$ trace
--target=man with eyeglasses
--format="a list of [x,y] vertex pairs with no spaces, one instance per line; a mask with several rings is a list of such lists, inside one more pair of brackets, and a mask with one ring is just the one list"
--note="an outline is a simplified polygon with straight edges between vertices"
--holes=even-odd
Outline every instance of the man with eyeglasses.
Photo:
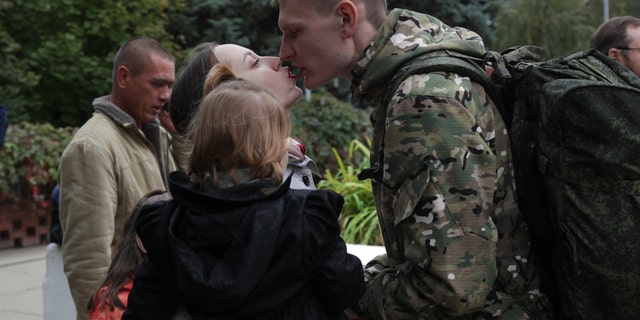
[[612,18],[601,25],[598,28],[591,37],[590,42],[591,48],[594,48],[623,64],[638,76],[640,76],[640,19],[632,16],[622,16]]

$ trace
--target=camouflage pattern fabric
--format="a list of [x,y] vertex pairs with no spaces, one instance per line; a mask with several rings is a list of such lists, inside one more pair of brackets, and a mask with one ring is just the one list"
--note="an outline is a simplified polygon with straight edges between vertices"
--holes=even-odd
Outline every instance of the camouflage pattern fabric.
[[[391,13],[354,70],[353,89],[355,96],[365,101],[379,105],[371,115],[374,128],[369,175],[373,180],[374,197],[387,252],[366,265],[367,290],[360,306],[376,319],[540,319],[544,310],[544,296],[538,291],[527,226],[516,206],[509,140],[504,123],[483,87],[469,78],[445,71],[411,75],[396,88],[390,88],[390,80],[404,63],[428,52],[448,50],[474,57],[484,57],[485,50],[479,35],[465,29],[449,27],[433,17],[396,8]],[[542,311],[531,317],[507,292],[506,287],[517,289]],[[384,102],[385,92],[393,91],[390,101]]]

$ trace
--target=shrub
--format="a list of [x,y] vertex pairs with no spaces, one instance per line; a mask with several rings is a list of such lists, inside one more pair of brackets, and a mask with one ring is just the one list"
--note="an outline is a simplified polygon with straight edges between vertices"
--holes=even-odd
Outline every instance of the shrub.
[[34,201],[39,202],[46,199],[57,182],[57,171],[60,157],[64,149],[71,139],[76,129],[71,127],[61,128],[56,128],[49,124],[35,124],[24,122],[18,125],[10,125],[7,129],[4,146],[0,153],[0,202]]
[[344,148],[353,140],[360,140],[371,135],[371,126],[369,120],[370,111],[353,107],[350,103],[341,102],[328,92],[322,91],[312,92],[309,101],[303,99],[295,106],[291,112],[292,131],[291,136],[302,142],[307,149],[309,157],[315,160],[321,171],[327,169],[335,171],[337,167],[336,159],[333,155],[332,149],[336,150],[340,157],[346,157],[348,152]]
[[381,245],[383,244],[376,212],[371,183],[369,180],[363,181],[358,180],[357,175],[369,165],[369,147],[358,140],[354,140],[349,145],[346,163],[334,147],[332,150],[338,165],[338,171],[334,174],[329,170],[325,170],[325,179],[318,183],[318,189],[330,189],[335,191],[342,195],[345,199],[345,203],[340,216],[340,221],[343,229],[342,234],[343,239],[348,243],[374,245]]

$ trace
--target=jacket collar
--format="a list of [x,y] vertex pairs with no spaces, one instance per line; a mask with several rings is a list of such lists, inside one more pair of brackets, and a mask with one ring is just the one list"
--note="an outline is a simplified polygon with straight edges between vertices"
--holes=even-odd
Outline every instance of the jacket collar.
[[[206,214],[211,212],[211,208],[218,208],[222,206],[232,206],[245,205],[256,202],[280,197],[289,190],[291,179],[291,175],[287,178],[285,182],[279,186],[271,180],[254,180],[230,187],[211,190],[202,191],[199,186],[191,181],[185,172],[176,171],[169,174],[169,189],[173,197],[190,211],[195,214]],[[273,192],[266,194],[262,190],[275,187],[279,187]]]
[[[106,95],[101,97],[95,98],[92,104],[95,110],[103,113],[113,120],[116,123],[126,128],[136,127],[135,120],[131,116],[109,100],[110,96]],[[158,127],[160,123],[158,119],[156,119],[149,123],[142,123],[143,131],[145,131],[145,127],[150,125]]]
[[448,26],[438,19],[428,15],[403,9],[394,9],[390,13],[352,71],[353,78],[352,89],[356,97],[365,101],[374,101],[376,93],[383,92],[383,87],[404,64],[416,57],[431,52],[446,50],[453,51],[480,58],[484,56],[485,48],[481,37],[472,31],[462,28]]
[[138,130],[135,120],[127,113],[109,100],[110,96],[106,95],[101,97],[95,98],[92,104],[95,110],[102,113],[111,119],[115,123],[121,126],[127,130],[132,134],[140,135],[152,147],[160,166],[160,171],[166,187],[167,183],[167,174],[165,169],[169,164],[165,163],[163,154],[168,147],[163,145],[167,139],[165,132],[167,132],[162,128],[158,119],[148,123],[142,123],[142,129]]

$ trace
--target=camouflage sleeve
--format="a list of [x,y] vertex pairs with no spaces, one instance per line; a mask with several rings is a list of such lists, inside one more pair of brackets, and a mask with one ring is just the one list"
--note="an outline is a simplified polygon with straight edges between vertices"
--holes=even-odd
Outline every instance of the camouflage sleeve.
[[496,278],[496,244],[498,236],[495,225],[490,216],[494,208],[493,200],[497,172],[493,141],[495,134],[487,124],[493,114],[484,90],[478,92],[469,80],[450,73],[431,73],[427,75],[414,75],[401,84],[387,108],[384,138],[379,146],[383,152],[383,178],[374,187],[381,225],[388,254],[387,269],[377,270],[378,274],[367,285],[372,300],[368,307],[375,319],[452,319],[481,310]]

